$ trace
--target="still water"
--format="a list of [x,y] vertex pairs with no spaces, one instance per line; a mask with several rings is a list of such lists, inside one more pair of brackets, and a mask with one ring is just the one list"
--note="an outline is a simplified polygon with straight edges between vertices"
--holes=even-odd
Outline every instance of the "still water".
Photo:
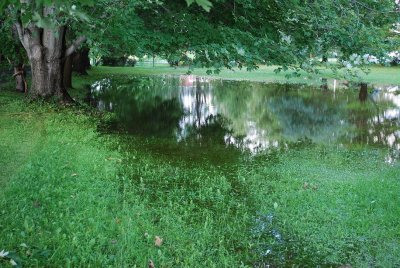
[[108,130],[122,130],[142,140],[144,148],[154,153],[166,156],[179,154],[182,158],[187,157],[190,161],[194,157],[208,159],[232,150],[254,154],[273,148],[287,148],[299,141],[307,141],[311,143],[339,147],[351,146],[364,147],[380,147],[388,151],[386,162],[396,161],[400,154],[400,96],[398,87],[376,88],[369,86],[370,92],[366,101],[362,103],[358,97],[358,88],[328,90],[304,85],[278,84],[268,84],[255,82],[216,80],[193,76],[154,76],[150,77],[108,78],[95,82],[91,87],[90,102],[101,110],[112,111],[116,117],[114,124],[109,126]]

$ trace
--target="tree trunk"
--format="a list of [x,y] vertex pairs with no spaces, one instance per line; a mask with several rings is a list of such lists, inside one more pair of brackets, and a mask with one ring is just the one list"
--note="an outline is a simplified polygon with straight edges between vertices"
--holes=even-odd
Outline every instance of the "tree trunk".
[[[7,59],[10,65],[15,67],[14,68],[13,67],[14,71],[13,77],[15,78],[16,86],[16,90],[20,92],[24,92],[24,94],[27,90],[27,83],[25,79],[24,64],[24,60],[23,56],[21,52],[23,51],[19,39],[17,29],[14,24],[11,30],[11,31],[13,38],[14,42],[15,41],[13,45],[15,54],[15,59],[14,57],[13,62],[9,59]],[[1,59],[1,54],[0,57]]]
[[27,84],[25,78],[24,72],[24,68],[23,64],[20,64],[14,67],[14,75],[16,82],[16,90],[19,92],[23,92],[24,94],[27,90]]
[[64,95],[66,92],[63,86],[63,73],[62,58],[65,50],[64,45],[64,28],[62,27],[55,33],[53,30],[41,29],[31,25],[29,28],[29,32],[23,29],[18,31],[20,36],[21,41],[28,55],[30,61],[32,73],[32,85],[29,93],[32,98],[48,98],[54,96],[58,98],[68,99],[68,96]]
[[72,56],[67,56],[69,57],[66,57],[64,64],[63,85],[64,83],[65,88],[72,88]]
[[359,99],[361,102],[365,102],[366,101],[368,96],[367,83],[361,83],[360,86],[359,97]]
[[32,87],[30,91],[30,95],[34,98],[39,98],[37,97],[46,98],[54,96],[61,98],[65,98],[64,93],[66,93],[63,84],[63,70],[62,66],[61,59],[54,59],[53,61],[47,62],[44,58],[40,59],[31,59],[32,79]]
[[[25,28],[19,20],[14,24],[17,29],[19,38],[26,51],[31,64],[32,76],[32,86],[29,91],[29,95],[34,98],[44,98],[55,97],[64,101],[69,102],[73,101],[65,89],[63,79],[65,58],[71,55],[81,43],[85,41],[86,37],[79,37],[67,50],[65,43],[65,27],[61,26],[57,29],[48,29],[40,28],[31,23]],[[43,16],[52,16],[56,10],[52,7],[45,7],[43,10]]]
[[90,69],[89,49],[90,48],[82,48],[82,49],[73,54],[73,58],[72,62],[73,66],[73,71],[74,71],[81,75],[88,75],[87,70]]

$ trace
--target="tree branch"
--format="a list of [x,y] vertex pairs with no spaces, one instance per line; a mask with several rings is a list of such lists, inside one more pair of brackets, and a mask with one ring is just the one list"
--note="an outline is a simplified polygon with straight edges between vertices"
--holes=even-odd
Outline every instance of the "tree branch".
[[27,50],[28,43],[27,45],[24,38],[24,31],[21,23],[18,19],[15,23],[15,26],[17,30],[18,36],[20,40],[20,41],[26,50]]
[[87,36],[81,36],[77,38],[73,43],[65,52],[64,58],[65,57],[67,57],[71,55],[81,44],[85,42],[87,38],[85,37]]

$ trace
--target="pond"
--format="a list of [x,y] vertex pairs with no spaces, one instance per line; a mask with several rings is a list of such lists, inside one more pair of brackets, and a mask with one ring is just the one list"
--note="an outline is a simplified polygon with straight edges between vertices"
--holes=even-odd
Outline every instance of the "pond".
[[374,88],[364,103],[359,100],[358,88],[331,90],[303,85],[279,84],[271,84],[243,81],[212,80],[206,78],[187,75],[188,76],[162,76],[121,78],[113,77],[97,81],[91,87],[90,101],[101,110],[113,111],[116,116],[116,122],[108,130],[124,130],[147,141],[142,144],[152,153],[180,159],[215,160],[215,154],[230,154],[234,151],[256,154],[274,148],[284,148],[289,149],[291,144],[302,141],[339,147],[354,146],[368,146],[386,148],[388,152],[386,161],[392,162],[399,157],[400,147],[400,97],[395,91],[399,87]]
[[[135,214],[134,218],[139,235],[154,230],[169,242],[159,253],[165,267],[186,266],[202,263],[206,267],[225,261],[235,268],[245,263],[249,267],[277,267],[308,266],[337,267],[348,262],[356,267],[385,266],[386,260],[399,260],[400,248],[390,246],[398,244],[398,229],[394,226],[400,214],[398,206],[400,189],[398,161],[400,150],[400,95],[396,95],[397,87],[371,87],[361,101],[358,86],[343,88],[310,87],[306,85],[270,84],[241,81],[211,80],[203,77],[187,76],[169,76],[133,77],[111,76],[91,84],[88,101],[102,111],[110,111],[110,119],[99,125],[99,130],[118,139],[118,145],[124,156],[121,175],[124,179],[120,190],[138,207],[144,207],[145,214]],[[390,241],[386,245],[376,241]],[[141,241],[135,236],[134,243]]]

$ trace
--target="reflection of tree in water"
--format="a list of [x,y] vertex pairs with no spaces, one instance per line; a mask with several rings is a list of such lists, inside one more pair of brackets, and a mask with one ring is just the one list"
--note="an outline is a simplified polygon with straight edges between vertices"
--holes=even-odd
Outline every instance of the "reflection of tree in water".
[[129,102],[129,105],[124,105],[125,109],[121,112],[119,111],[120,118],[128,129],[131,132],[155,135],[171,136],[179,126],[179,121],[183,113],[181,105],[177,99],[163,100],[159,97],[155,97],[152,99],[148,99],[145,103],[134,100]]
[[338,105],[330,105],[330,103],[316,96],[282,96],[278,97],[272,97],[266,101],[266,105],[276,117],[279,122],[279,125],[282,136],[290,140],[296,140],[304,138],[309,138],[314,141],[328,141],[335,140],[346,130],[343,126],[344,122],[343,117],[343,108]]
[[351,140],[352,143],[375,145],[383,145],[391,149],[388,157],[393,158],[400,158],[400,97],[394,94],[382,92],[375,93],[370,98],[369,103],[359,109],[355,109],[350,111],[349,119],[356,127],[353,133],[353,136]]
[[264,84],[258,83],[251,83],[244,81],[239,82],[229,81],[221,81],[216,83],[215,96],[215,104],[219,112],[230,121],[230,127],[233,131],[231,136],[226,136],[226,144],[233,144],[239,148],[246,148],[256,152],[258,149],[268,147],[276,143],[276,139],[270,135],[271,131],[276,125],[274,119],[265,108],[263,104],[264,100],[269,97],[269,92],[263,89]]
[[199,127],[201,126],[201,121],[202,111],[205,109],[202,109],[202,107],[207,106],[207,101],[204,90],[202,88],[198,77],[196,78],[196,82],[195,101],[195,108],[197,120],[196,121],[196,126]]
[[219,115],[210,115],[206,118],[204,123],[199,126],[195,125],[187,126],[186,133],[185,137],[181,141],[186,143],[191,142],[195,142],[201,144],[199,145],[206,144],[214,144],[225,145],[226,137],[232,135],[232,131],[229,128],[229,122],[223,116],[218,114]]
[[213,94],[211,84],[207,81],[198,77],[190,76],[183,76],[181,79],[181,83],[180,100],[183,106],[184,114],[181,119],[179,124],[180,128],[176,135],[178,140],[186,139],[186,138],[194,128],[200,128],[203,126],[208,124],[207,119],[213,116],[217,116],[217,111],[214,107],[212,102]]
[[244,82],[236,83],[224,83],[216,90],[216,97],[218,101],[218,108],[232,123],[232,127],[236,135],[242,135],[247,143],[254,148],[276,146],[281,142],[293,141],[305,138],[309,138],[315,142],[320,141],[325,141],[334,139],[345,131],[345,120],[343,120],[344,111],[343,110],[344,105],[337,101],[333,100],[332,96],[325,92],[295,85],[269,84]]
[[170,80],[156,79],[137,78],[126,81],[117,80],[116,83],[109,82],[101,84],[96,84],[93,86],[99,94],[98,104],[99,108],[105,107],[105,110],[112,110],[117,116],[119,122],[124,128],[130,132],[155,135],[173,135],[179,125],[179,120],[183,114],[183,110],[179,101],[172,92],[168,92],[170,97],[166,99],[160,96],[160,89]]

